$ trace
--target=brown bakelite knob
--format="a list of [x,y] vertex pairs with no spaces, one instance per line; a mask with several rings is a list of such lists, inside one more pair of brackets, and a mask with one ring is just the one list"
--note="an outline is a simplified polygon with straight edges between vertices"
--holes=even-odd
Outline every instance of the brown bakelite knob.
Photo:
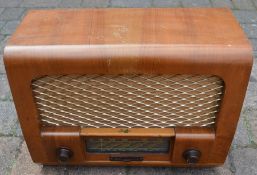
[[58,159],[62,162],[66,162],[67,161],[72,157],[73,153],[70,149],[66,148],[59,148],[57,149],[57,153]]
[[190,150],[186,150],[183,154],[184,159],[185,159],[188,164],[194,164],[198,162],[201,156],[201,152],[197,150],[193,149],[188,149]]

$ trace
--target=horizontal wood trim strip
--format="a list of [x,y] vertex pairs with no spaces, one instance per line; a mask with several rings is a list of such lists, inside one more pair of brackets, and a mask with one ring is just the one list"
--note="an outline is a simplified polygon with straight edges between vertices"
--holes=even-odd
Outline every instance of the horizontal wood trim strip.
[[103,137],[114,136],[124,136],[135,137],[139,136],[148,137],[173,137],[175,136],[175,132],[174,128],[128,128],[130,129],[124,128],[82,128],[80,132],[80,135],[83,136],[99,136]]
[[[170,153],[164,154],[152,154],[148,153],[148,154],[141,153],[137,153],[129,154],[128,152],[127,156],[131,156],[135,155],[136,156],[143,157],[144,160],[142,161],[135,161],[139,163],[147,161],[170,161]],[[101,161],[114,162],[116,161],[109,161],[110,156],[112,155],[113,156],[118,154],[102,154],[86,153],[86,162],[97,161]],[[120,161],[120,162],[124,163],[128,163],[126,162],[124,162]],[[123,156],[121,155],[125,155],[125,153],[120,155]],[[131,161],[131,162],[135,162],[133,161]]]

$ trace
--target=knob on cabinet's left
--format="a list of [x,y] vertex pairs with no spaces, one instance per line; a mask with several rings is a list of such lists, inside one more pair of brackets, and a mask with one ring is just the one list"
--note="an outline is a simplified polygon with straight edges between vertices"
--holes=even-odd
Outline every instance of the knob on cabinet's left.
[[73,153],[70,149],[66,148],[58,148],[57,150],[57,154],[58,158],[61,162],[65,162],[69,160],[73,155]]

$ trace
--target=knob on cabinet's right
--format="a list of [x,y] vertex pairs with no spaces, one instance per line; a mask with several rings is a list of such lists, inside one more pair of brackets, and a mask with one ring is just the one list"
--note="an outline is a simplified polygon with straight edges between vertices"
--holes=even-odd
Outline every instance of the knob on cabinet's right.
[[188,149],[190,150],[186,150],[183,154],[184,159],[185,159],[188,164],[194,164],[198,162],[201,156],[201,152],[198,150],[192,149]]

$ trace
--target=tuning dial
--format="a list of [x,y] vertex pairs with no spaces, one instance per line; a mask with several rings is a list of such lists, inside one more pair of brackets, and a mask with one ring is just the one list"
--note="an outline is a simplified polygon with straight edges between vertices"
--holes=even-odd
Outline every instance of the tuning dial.
[[197,150],[193,149],[189,149],[191,150],[186,150],[183,154],[184,159],[185,159],[188,164],[194,164],[198,162],[200,158],[201,154],[201,152]]
[[57,150],[57,154],[58,158],[61,162],[65,162],[69,160],[73,155],[73,153],[70,149],[66,148],[58,148]]

